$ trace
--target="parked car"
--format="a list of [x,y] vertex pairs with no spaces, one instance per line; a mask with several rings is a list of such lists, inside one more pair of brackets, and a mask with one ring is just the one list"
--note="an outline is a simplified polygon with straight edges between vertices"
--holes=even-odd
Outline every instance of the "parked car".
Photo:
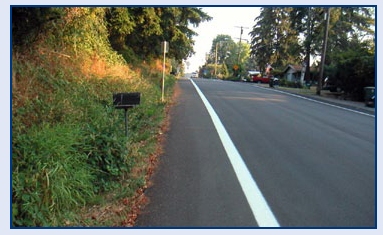
[[265,76],[253,75],[252,77],[252,81],[256,83],[270,83],[270,79],[274,78],[271,76]]

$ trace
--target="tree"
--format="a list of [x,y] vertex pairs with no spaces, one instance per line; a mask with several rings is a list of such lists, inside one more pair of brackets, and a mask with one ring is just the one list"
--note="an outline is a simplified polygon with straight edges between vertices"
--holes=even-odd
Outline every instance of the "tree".
[[62,18],[65,12],[64,12],[63,8],[36,7],[35,7],[12,7],[12,42],[14,46],[21,46],[32,43],[36,40],[39,35],[44,33],[44,30],[48,30],[44,27],[49,23]]
[[258,22],[253,26],[253,30],[249,33],[251,37],[251,53],[254,57],[258,65],[263,72],[266,67],[266,64],[270,62],[271,54],[272,56],[273,42],[273,36],[275,20],[273,16],[273,8],[262,8],[259,16],[254,20]]
[[335,84],[343,90],[346,95],[353,99],[363,101],[363,88],[367,86],[375,86],[375,48],[371,46],[371,41],[360,42],[357,38],[354,38],[349,44],[348,42],[349,48],[345,50],[337,50],[332,52],[332,58],[333,62],[329,65],[326,68],[331,83]]
[[115,50],[120,51],[124,49],[125,45],[125,37],[133,32],[136,25],[132,14],[130,13],[129,8],[117,7],[113,7],[106,10],[106,19],[108,23],[109,38],[112,46]]
[[275,24],[273,45],[272,51],[272,55],[270,59],[270,63],[272,63],[274,67],[278,68],[285,67],[287,64],[300,62],[301,58],[298,56],[300,47],[299,48],[298,32],[291,27],[290,18],[290,14],[293,8],[282,8],[278,7],[274,8]]
[[226,76],[230,76],[231,73],[233,76],[237,76],[241,71],[245,71],[246,66],[250,53],[250,44],[243,42],[239,43],[235,43],[230,35],[226,35],[220,34],[213,39],[212,44],[207,61],[208,65],[209,64],[217,64],[217,72],[225,75]]
[[195,28],[199,26],[199,24],[203,22],[212,20],[212,17],[203,12],[201,8],[192,8],[184,7],[182,8],[178,8],[180,12],[177,18],[178,30],[186,37],[183,37],[184,41],[176,41],[175,44],[180,46],[177,51],[178,55],[174,57],[179,60],[192,56],[195,52],[193,48],[194,44],[193,36],[197,36],[197,33],[188,27],[192,26]]
[[234,63],[232,59],[230,64],[228,64],[229,68],[231,68],[235,77],[238,77],[239,75],[246,76],[247,70],[247,62],[250,56],[250,44],[249,44],[245,42],[238,42],[235,47],[235,54]]
[[[332,51],[336,48],[343,50],[348,50],[350,39],[355,36],[359,38],[362,35],[370,35],[374,32],[371,28],[375,21],[370,17],[374,14],[371,8],[355,7],[343,7],[341,8],[331,8],[331,15],[329,29],[327,54],[325,63],[327,64],[331,63]],[[321,51],[323,44],[323,36],[325,28],[325,24],[324,15],[325,9],[320,7],[310,7],[308,8],[294,8],[291,14],[291,27],[301,33],[304,33],[305,37],[302,50],[305,56],[306,70],[308,72],[311,65],[310,58],[313,57],[321,56]],[[305,79],[308,79],[309,72],[307,73]]]
[[202,22],[213,19],[205,13],[199,8],[177,7],[130,7],[126,8],[112,8],[107,16],[108,24],[109,22],[110,40],[116,50],[132,50],[134,54],[143,59],[158,58],[162,56],[160,44],[164,41],[168,41],[170,46],[168,56],[177,60],[181,61],[195,53],[193,49],[194,43],[193,37],[198,34],[188,27],[190,26],[197,27]]
[[306,68],[305,79],[306,80],[310,80],[310,75],[311,57],[317,48],[314,47],[317,45],[315,39],[322,35],[317,32],[316,24],[317,26],[316,16],[319,8],[305,7],[299,7],[297,8],[293,8],[290,14],[292,17],[291,26],[304,36],[301,53],[304,55],[303,63]]
[[211,48],[207,59],[207,63],[215,63],[217,56],[217,62],[218,64],[222,64],[227,57],[232,53],[231,51],[235,44],[235,43],[231,37],[232,36],[221,34],[219,34],[213,39]]
[[254,19],[258,22],[253,26],[253,30],[249,33],[251,37],[251,56],[256,62],[260,68],[261,72],[265,70],[267,63],[271,64],[275,67],[282,67],[289,63],[294,63],[300,60],[299,53],[300,48],[298,42],[299,32],[290,27],[291,23],[290,16],[291,16],[292,8],[269,7],[270,8],[262,8],[260,15]]
[[329,35],[328,51],[326,56],[325,77],[328,77],[330,82],[335,85],[344,92],[346,96],[356,100],[363,100],[363,88],[366,86],[375,86],[375,44],[374,33],[375,20],[374,18],[375,12],[374,8],[354,7],[343,7],[339,8],[331,8],[331,20],[330,25],[331,29]]

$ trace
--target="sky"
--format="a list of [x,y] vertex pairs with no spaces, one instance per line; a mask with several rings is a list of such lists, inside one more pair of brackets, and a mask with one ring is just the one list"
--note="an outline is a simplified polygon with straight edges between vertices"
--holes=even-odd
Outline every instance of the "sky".
[[214,19],[210,21],[201,23],[197,28],[191,28],[198,33],[198,36],[194,37],[195,43],[194,47],[195,55],[188,59],[189,65],[186,69],[187,72],[197,71],[199,67],[205,63],[205,54],[209,52],[211,48],[213,40],[217,35],[221,34],[230,35],[235,42],[239,41],[240,35],[240,27],[243,27],[242,39],[246,39],[250,40],[250,36],[248,35],[255,23],[254,19],[259,15],[260,7],[238,7],[232,6],[230,7],[203,7],[202,10]]

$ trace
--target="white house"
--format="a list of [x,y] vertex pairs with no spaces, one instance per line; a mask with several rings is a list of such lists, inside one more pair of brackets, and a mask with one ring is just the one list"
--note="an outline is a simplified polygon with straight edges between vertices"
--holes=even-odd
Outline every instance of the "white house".
[[284,73],[284,77],[287,81],[296,82],[300,81],[302,76],[304,76],[304,72],[302,72],[303,66],[299,65],[289,65],[285,68]]

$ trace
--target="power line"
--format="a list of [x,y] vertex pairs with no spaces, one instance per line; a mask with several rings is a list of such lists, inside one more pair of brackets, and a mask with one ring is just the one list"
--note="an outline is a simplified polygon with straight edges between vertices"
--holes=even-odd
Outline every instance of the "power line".
[[240,41],[239,42],[241,43],[243,31],[243,29],[249,29],[249,27],[239,26],[235,26],[236,28],[240,28],[240,39],[239,37]]

